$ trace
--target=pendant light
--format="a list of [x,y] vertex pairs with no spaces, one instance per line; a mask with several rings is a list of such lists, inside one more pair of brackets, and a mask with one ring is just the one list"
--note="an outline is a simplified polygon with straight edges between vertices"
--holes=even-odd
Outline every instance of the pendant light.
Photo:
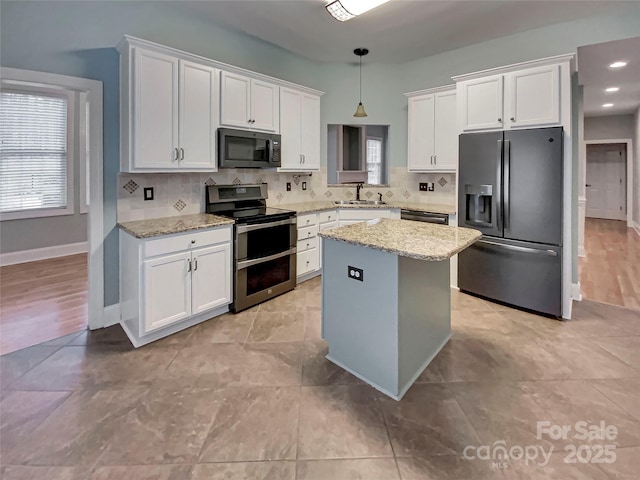
[[357,107],[356,111],[353,116],[356,117],[366,117],[368,116],[365,110],[361,100],[362,100],[362,57],[368,54],[369,50],[365,48],[358,48],[354,50],[354,54],[360,58],[360,63],[359,67],[360,73],[360,92],[359,103]]

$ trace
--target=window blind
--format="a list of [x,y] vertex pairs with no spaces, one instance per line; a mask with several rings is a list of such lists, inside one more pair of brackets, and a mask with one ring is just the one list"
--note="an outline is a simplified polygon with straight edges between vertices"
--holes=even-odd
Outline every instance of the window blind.
[[382,164],[382,140],[371,138],[367,138],[366,145],[366,159],[368,175],[367,183],[372,184],[381,184]]
[[12,212],[38,209],[65,208],[67,203],[67,99],[43,94],[1,91],[0,98],[0,212]]

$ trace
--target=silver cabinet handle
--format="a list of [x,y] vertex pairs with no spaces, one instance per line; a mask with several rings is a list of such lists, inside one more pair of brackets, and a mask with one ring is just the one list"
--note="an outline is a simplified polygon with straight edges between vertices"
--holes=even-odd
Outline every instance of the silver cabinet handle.
[[296,254],[297,250],[296,246],[291,248],[283,252],[266,257],[256,259],[248,260],[237,262],[237,270],[241,270],[249,267],[255,265],[273,260],[287,256],[291,255]]
[[291,224],[296,224],[296,217],[293,218],[265,224],[247,225],[238,225],[236,231],[238,234],[245,233],[251,231],[269,228],[282,225]]
[[198,267],[197,260],[196,258],[193,259],[194,265],[193,270],[196,271]]
[[299,154],[299,163],[302,164],[302,154]]
[[437,165],[437,155],[434,155],[434,164]]
[[184,148],[180,148],[180,158],[179,158],[180,160],[184,160]]
[[433,155],[431,155],[430,158],[430,164],[433,165]]
[[192,264],[190,258],[188,261],[187,259],[188,265],[188,270],[186,271],[190,272],[192,269]]
[[174,156],[173,160],[178,162],[179,156],[178,148],[174,148]]

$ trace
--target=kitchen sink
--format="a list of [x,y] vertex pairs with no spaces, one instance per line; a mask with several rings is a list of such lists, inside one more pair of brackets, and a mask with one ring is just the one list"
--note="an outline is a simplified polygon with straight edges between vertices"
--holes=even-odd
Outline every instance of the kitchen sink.
[[386,205],[386,202],[382,201],[374,200],[338,200],[333,202],[336,205],[370,205],[374,206],[379,205]]

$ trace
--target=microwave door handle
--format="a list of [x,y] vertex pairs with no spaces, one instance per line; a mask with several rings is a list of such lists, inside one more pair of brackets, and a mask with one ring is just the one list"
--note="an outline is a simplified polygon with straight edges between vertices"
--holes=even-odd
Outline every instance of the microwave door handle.
[[267,147],[268,151],[268,158],[267,160],[270,164],[273,160],[273,142],[269,140],[266,140]]

